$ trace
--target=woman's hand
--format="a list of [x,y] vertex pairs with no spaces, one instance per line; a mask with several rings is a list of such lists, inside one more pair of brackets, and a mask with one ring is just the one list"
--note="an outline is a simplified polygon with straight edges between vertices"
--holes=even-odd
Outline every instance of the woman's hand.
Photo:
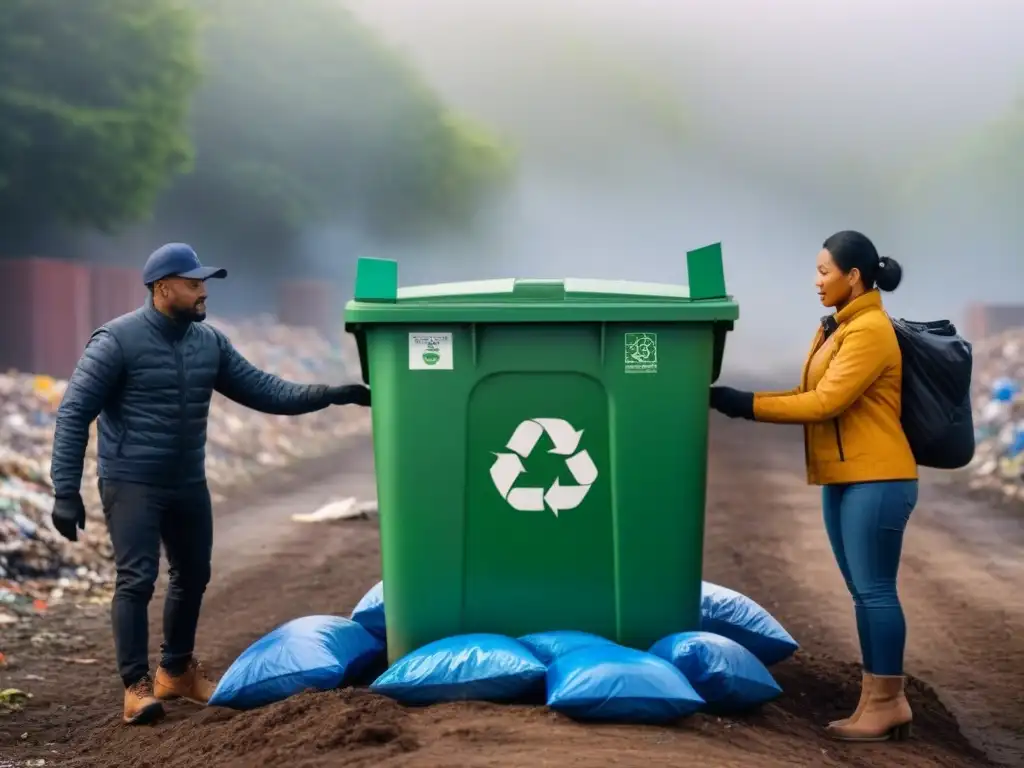
[[730,387],[714,386],[710,388],[710,404],[711,408],[731,418],[742,418],[753,420],[754,416],[754,393],[738,390]]

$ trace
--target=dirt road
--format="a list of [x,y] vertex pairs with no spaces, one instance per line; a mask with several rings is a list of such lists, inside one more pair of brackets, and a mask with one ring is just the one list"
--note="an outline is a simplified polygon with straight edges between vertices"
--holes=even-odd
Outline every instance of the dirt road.
[[[132,730],[119,723],[120,692],[113,668],[106,606],[54,617],[22,635],[5,634],[2,645],[15,664],[0,674],[0,684],[33,691],[35,698],[26,711],[0,718],[0,768],[33,764],[86,767],[296,766],[638,766],[949,766],[1024,765],[1024,526],[1021,519],[962,496],[945,478],[927,477],[908,534],[900,584],[909,625],[908,670],[916,678],[909,691],[915,711],[915,739],[900,745],[842,745],[822,738],[820,724],[853,708],[858,671],[852,610],[821,525],[818,492],[802,483],[799,430],[713,420],[705,577],[746,593],[770,608],[804,646],[794,659],[772,668],[786,695],[754,716],[732,719],[696,715],[674,728],[583,727],[539,708],[467,704],[408,710],[356,690],[304,695],[251,714],[174,705],[165,724]],[[199,647],[216,671],[222,671],[245,646],[277,624],[301,614],[347,612],[380,573],[375,522],[300,525],[287,517],[343,496],[375,497],[368,438],[355,438],[339,456],[304,467],[300,475],[219,509],[215,575],[200,628]],[[40,628],[59,634],[39,637]]]

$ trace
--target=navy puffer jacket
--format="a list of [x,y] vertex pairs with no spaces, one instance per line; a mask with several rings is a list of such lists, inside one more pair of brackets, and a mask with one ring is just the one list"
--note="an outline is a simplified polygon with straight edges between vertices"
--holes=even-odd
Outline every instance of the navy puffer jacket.
[[327,385],[297,385],[256,368],[238,353],[222,332],[201,323],[177,323],[155,309],[150,299],[144,307],[109,322],[93,334],[71,378],[58,411],[51,464],[51,477],[56,497],[79,493],[90,423],[98,417],[99,478],[166,486],[205,482],[205,450],[209,409],[214,390],[251,409],[272,414],[299,415],[328,407]]

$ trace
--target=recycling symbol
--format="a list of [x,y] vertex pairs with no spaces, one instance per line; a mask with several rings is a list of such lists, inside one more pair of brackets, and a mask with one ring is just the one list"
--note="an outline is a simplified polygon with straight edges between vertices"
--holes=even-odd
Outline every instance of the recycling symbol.
[[[506,446],[512,452],[495,452],[496,459],[490,470],[491,477],[497,490],[512,508],[521,511],[543,511],[546,505],[557,518],[561,511],[574,509],[580,505],[598,476],[598,471],[586,449],[576,451],[584,430],[578,431],[566,420],[551,418],[526,419],[518,425]],[[577,485],[562,485],[557,477],[549,487],[515,486],[519,476],[527,471],[521,461],[530,455],[540,438],[546,432],[554,447],[548,453],[566,456],[565,464]]]
[[636,334],[636,338],[628,345],[627,353],[633,359],[638,362],[646,362],[650,360],[655,353],[656,346],[654,338],[647,334]]

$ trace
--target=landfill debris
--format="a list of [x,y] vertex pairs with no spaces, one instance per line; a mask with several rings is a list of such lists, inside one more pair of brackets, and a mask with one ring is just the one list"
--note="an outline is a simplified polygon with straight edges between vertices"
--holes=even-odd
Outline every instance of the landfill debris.
[[28,702],[32,695],[13,688],[9,688],[4,690],[0,690],[0,713],[6,713],[18,711]]
[[348,519],[358,515],[358,513],[353,514],[357,500],[354,496],[343,500],[331,502],[311,513],[297,513],[292,515],[292,520],[298,522],[322,522],[331,520]]
[[359,519],[366,519],[377,513],[377,501],[358,502],[355,497],[350,497],[343,500],[330,502],[311,513],[294,513],[291,518],[295,522],[311,523]]
[[[50,605],[66,601],[100,603],[109,600],[113,579],[112,550],[100,504],[96,473],[96,425],[92,424],[83,475],[82,492],[87,511],[86,526],[77,543],[66,542],[53,528],[49,520],[53,502],[49,475],[55,417],[68,382],[43,376],[10,372],[0,375],[0,626],[16,623],[44,613]],[[249,484],[270,469],[326,453],[343,437],[368,427],[367,411],[355,408],[332,408],[297,417],[260,414],[215,394],[210,414],[207,450],[207,477],[214,498],[223,499],[231,489]],[[313,329],[283,326],[267,315],[239,322],[211,318],[208,322],[224,332],[243,356],[257,367],[298,383],[345,383],[359,380],[358,358],[352,338],[342,334],[332,341]]]
[[975,456],[968,468],[970,475],[969,485],[972,489],[994,491],[1013,502],[1024,502],[1024,328],[1010,330],[974,344],[974,369],[972,385],[976,444]]

